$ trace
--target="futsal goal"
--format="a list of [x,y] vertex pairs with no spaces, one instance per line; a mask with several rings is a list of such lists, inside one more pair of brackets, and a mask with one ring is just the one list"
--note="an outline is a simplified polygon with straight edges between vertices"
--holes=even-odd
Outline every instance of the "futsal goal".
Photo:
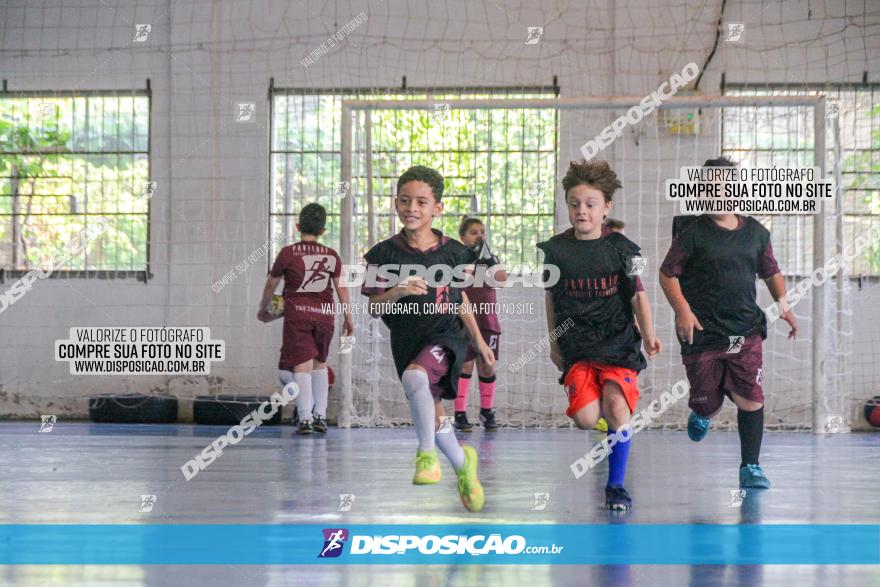
[[[409,165],[424,164],[438,168],[447,180],[444,217],[437,224],[447,233],[453,232],[463,216],[482,217],[494,251],[509,265],[540,265],[535,244],[568,227],[566,212],[558,206],[562,196],[559,182],[570,160],[582,158],[581,147],[643,97],[470,98],[429,97],[425,99],[354,99],[341,102],[340,253],[345,263],[359,263],[369,247],[399,230],[392,205],[397,176]],[[685,377],[674,332],[674,317],[657,284],[657,270],[670,244],[674,206],[664,198],[664,180],[678,176],[680,167],[696,165],[724,153],[745,166],[816,167],[839,178],[840,160],[837,120],[826,116],[826,101],[823,95],[684,95],[670,98],[595,157],[608,160],[623,182],[611,215],[626,222],[625,234],[641,246],[648,265],[642,277],[653,307],[656,331],[666,348],[639,377],[643,407]],[[794,310],[800,324],[799,340],[791,342],[783,320],[770,325],[764,348],[764,382],[768,429],[809,429],[818,433],[844,429],[851,400],[847,384],[851,312],[846,268],[824,284],[812,287]],[[566,398],[545,350],[518,369],[513,364],[536,348],[547,333],[542,288],[515,286],[498,289],[502,325],[501,356],[497,366],[496,406],[500,423],[515,427],[568,427]],[[340,426],[391,426],[408,422],[409,413],[391,361],[388,331],[378,318],[356,315],[355,346],[337,355]],[[844,249],[839,180],[835,201],[812,216],[766,216],[757,218],[771,231],[774,249],[789,289]],[[686,420],[687,404],[681,400],[652,424],[657,427],[682,428]],[[735,425],[735,411],[726,407],[717,422],[722,428]],[[758,284],[760,306],[765,308],[772,302],[762,282]],[[354,290],[353,301],[365,301]]]

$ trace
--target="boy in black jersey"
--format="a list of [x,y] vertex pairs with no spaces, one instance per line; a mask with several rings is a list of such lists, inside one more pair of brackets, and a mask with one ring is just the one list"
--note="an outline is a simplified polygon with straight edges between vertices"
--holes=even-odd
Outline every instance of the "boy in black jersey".
[[494,367],[495,357],[481,335],[473,314],[466,310],[468,299],[460,282],[447,283],[440,275],[444,269],[474,264],[476,257],[473,251],[431,227],[433,219],[442,213],[443,178],[436,170],[422,166],[410,167],[399,179],[395,207],[403,228],[400,233],[374,246],[364,257],[369,265],[378,266],[387,272],[386,277],[401,278],[401,267],[408,265],[425,271],[427,278],[410,276],[388,287],[363,286],[362,293],[369,296],[372,314],[380,314],[391,333],[392,355],[408,401],[419,442],[413,484],[436,484],[442,476],[436,446],[447,456],[456,471],[461,502],[469,511],[480,511],[484,503],[483,489],[477,477],[477,453],[473,447],[459,445],[451,426],[440,426],[444,412],[440,399],[456,399],[458,380],[470,343],[486,365]]
[[[589,430],[595,426],[600,416],[600,400],[610,437],[627,424],[638,400],[637,373],[646,367],[645,358],[640,351],[642,341],[648,358],[653,358],[663,347],[654,334],[649,301],[637,273],[641,266],[638,246],[620,233],[602,229],[611,210],[613,193],[622,186],[607,161],[571,162],[562,183],[572,228],[538,245],[545,255],[544,264],[558,266],[561,280],[547,290],[545,297],[548,327],[551,332],[566,324],[569,328],[551,343],[551,360],[563,373],[562,379],[569,397],[568,415],[579,428]],[[625,439],[619,438],[608,458],[609,474],[606,489],[606,506],[613,510],[629,510],[633,502],[623,486],[631,441],[630,433]],[[634,315],[639,327],[635,328]]]
[[[788,338],[794,338],[797,331],[796,319],[785,303],[786,287],[772,251],[769,231],[753,218],[727,214],[676,217],[673,222],[673,241],[660,270],[660,284],[675,313],[675,326],[690,387],[688,434],[692,441],[700,441],[708,434],[711,417],[720,411],[725,395],[738,407],[737,418],[741,445],[740,488],[770,488],[770,483],[758,461],[763,436],[762,341],[767,335],[766,315],[756,303],[756,276],[764,280],[771,294],[782,306],[781,316],[792,327]],[[735,166],[734,162],[722,158],[705,161],[704,166]]]

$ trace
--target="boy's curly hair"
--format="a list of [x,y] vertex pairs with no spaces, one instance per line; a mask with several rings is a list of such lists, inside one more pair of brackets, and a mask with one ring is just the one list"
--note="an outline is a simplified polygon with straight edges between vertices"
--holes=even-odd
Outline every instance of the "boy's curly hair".
[[399,177],[397,184],[397,191],[399,192],[403,185],[411,181],[421,181],[427,184],[431,187],[436,201],[439,203],[442,198],[444,186],[444,180],[441,174],[434,169],[426,166],[417,165],[409,168]]
[[562,185],[566,193],[571,189],[579,185],[586,185],[599,190],[603,193],[606,202],[611,202],[615,191],[623,187],[616,174],[611,168],[607,161],[596,160],[576,162],[572,161],[562,181]]

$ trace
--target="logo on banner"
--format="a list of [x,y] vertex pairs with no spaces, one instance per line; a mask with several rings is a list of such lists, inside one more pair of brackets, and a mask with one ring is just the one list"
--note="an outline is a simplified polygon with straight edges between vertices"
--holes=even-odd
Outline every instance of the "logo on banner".
[[348,540],[349,534],[349,530],[342,528],[333,528],[329,529],[323,529],[324,543],[322,551],[319,553],[318,558],[333,558],[338,557],[342,554],[344,543]]

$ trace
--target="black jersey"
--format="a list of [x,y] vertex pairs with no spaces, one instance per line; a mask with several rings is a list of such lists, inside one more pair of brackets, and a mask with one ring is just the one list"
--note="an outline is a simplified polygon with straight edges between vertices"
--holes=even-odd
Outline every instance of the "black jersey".
[[736,337],[746,337],[759,333],[763,339],[767,337],[767,323],[765,314],[756,302],[756,276],[767,278],[780,271],[773,256],[769,231],[752,217],[738,217],[738,228],[730,230],[719,226],[708,215],[687,218],[677,217],[673,220],[673,241],[660,269],[666,276],[678,278],[684,296],[704,330],[694,330],[693,345],[681,340],[681,353],[687,355],[729,347]]
[[[556,326],[566,330],[556,340],[565,361],[569,367],[578,361],[590,360],[640,371],[646,367],[646,360],[640,350],[641,336],[635,327],[631,301],[638,290],[638,277],[628,274],[627,267],[632,267],[631,258],[639,256],[640,248],[621,233],[611,232],[593,240],[577,240],[572,229],[537,245],[545,254],[545,264],[558,266],[561,278],[554,286],[547,288],[552,297]],[[572,325],[566,329],[563,325],[570,320]]]
[[[466,328],[459,314],[451,309],[461,305],[463,288],[451,285],[433,287],[429,284],[425,295],[404,297],[392,303],[399,309],[404,305],[411,308],[418,304],[418,312],[389,311],[381,314],[381,318],[390,331],[392,355],[399,378],[422,349],[428,345],[441,345],[451,353],[451,367],[448,374],[439,383],[443,390],[443,399],[456,399],[459,377],[469,344]],[[401,233],[377,244],[363,256],[369,265],[395,265],[398,269],[385,268],[391,274],[398,276],[400,265],[418,265],[428,267],[439,265],[452,267],[474,263],[475,253],[456,240],[443,236],[440,231],[432,230],[440,239],[440,245],[426,251],[419,251],[410,247]],[[437,304],[449,304],[450,312],[438,313],[433,311]],[[375,288],[365,288],[361,291],[368,295],[380,292]]]

